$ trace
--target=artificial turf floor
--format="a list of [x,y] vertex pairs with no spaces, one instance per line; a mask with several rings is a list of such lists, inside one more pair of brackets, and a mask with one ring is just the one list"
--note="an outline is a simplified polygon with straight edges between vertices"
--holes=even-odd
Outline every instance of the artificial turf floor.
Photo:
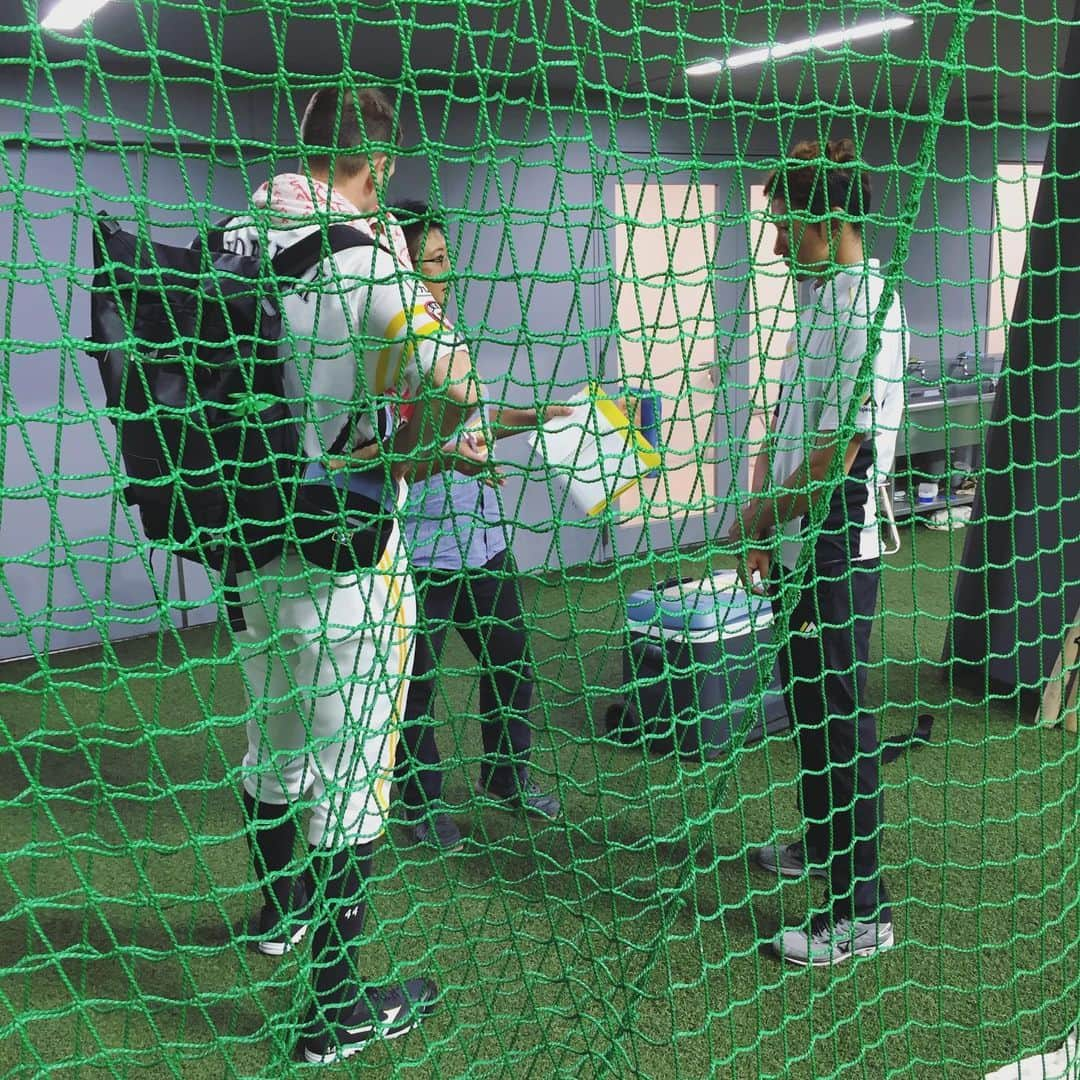
[[[795,749],[783,733],[706,767],[681,764],[597,740],[594,727],[619,683],[625,590],[698,568],[692,555],[625,571],[621,593],[602,564],[525,582],[537,662],[535,777],[563,798],[564,819],[547,825],[481,808],[470,798],[479,744],[471,656],[452,638],[439,700],[449,803],[471,843],[447,859],[409,845],[401,826],[392,826],[377,856],[363,963],[374,979],[390,971],[435,974],[443,993],[441,1008],[423,1027],[395,1042],[368,1048],[330,1074],[432,1077],[980,1077],[992,1067],[1058,1044],[1077,1020],[1078,891],[1075,736],[1025,724],[1012,703],[976,700],[948,686],[939,663],[962,533],[934,533],[918,526],[886,567],[870,685],[885,734],[904,731],[923,710],[935,715],[934,743],[885,767],[887,820],[881,847],[894,903],[897,948],[826,972],[782,967],[762,948],[781,923],[800,921],[817,897],[804,880],[781,884],[746,861],[751,846],[797,833]],[[220,628],[202,627],[174,636],[57,656],[47,672],[22,660],[0,668],[0,848],[0,1074],[7,1077],[278,1077],[310,1071],[289,1061],[303,996],[305,949],[277,962],[245,950],[230,931],[257,903],[235,796],[246,706]]]

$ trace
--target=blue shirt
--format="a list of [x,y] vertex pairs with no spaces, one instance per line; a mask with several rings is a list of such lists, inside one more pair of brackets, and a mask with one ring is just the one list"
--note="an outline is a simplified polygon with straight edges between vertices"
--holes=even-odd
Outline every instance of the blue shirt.
[[305,481],[311,483],[335,484],[339,487],[347,486],[350,491],[368,498],[382,506],[384,510],[392,511],[396,505],[396,492],[393,486],[389,483],[385,469],[381,466],[365,469],[336,469],[331,476],[320,461],[310,461],[305,472]]
[[437,474],[427,480],[411,484],[407,500],[401,511],[402,534],[413,566],[420,569],[456,570],[482,567],[507,547],[495,490],[477,478],[454,472]]
[[[331,475],[319,459],[311,459],[305,468],[304,480],[309,483],[334,484],[340,488],[347,486],[351,492],[365,497],[380,505],[385,510],[393,510],[397,503],[397,486],[391,481],[383,463],[377,459],[368,463],[356,462],[350,467],[335,469]],[[381,406],[370,421],[379,440],[388,439],[394,423],[389,407]]]

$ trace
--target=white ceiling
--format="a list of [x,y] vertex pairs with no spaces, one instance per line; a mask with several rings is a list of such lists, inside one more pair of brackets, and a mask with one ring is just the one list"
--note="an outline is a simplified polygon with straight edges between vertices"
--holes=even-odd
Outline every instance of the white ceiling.
[[[692,0],[377,0],[160,0],[156,3],[113,0],[94,18],[92,55],[105,71],[145,71],[154,52],[163,71],[209,79],[218,68],[232,84],[275,74],[318,75],[339,71],[345,57],[358,73],[395,79],[402,70],[420,87],[465,95],[537,97],[546,89],[559,97],[584,92],[594,99],[607,97],[615,113],[644,88],[663,96],[797,102],[824,101],[924,114],[931,86],[947,75],[943,65],[957,16],[970,0],[927,3],[829,0],[737,2]],[[977,0],[949,98],[949,113],[1041,119],[1052,111],[1054,71],[1061,65],[1075,0]],[[845,49],[739,71],[734,75],[684,81],[682,65],[697,59],[899,13],[913,15],[917,26]],[[37,31],[38,0],[0,0],[0,57],[44,56],[55,64],[87,57],[87,30],[64,35]],[[56,0],[40,0],[40,12],[45,14]]]

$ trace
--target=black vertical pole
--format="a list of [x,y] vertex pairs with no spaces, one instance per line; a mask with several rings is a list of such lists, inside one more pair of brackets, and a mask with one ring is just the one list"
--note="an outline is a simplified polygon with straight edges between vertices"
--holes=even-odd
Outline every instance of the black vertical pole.
[[1027,255],[1008,334],[1006,356],[984,449],[983,468],[955,590],[952,621],[944,653],[958,679],[1008,693],[1038,692],[1061,648],[1064,631],[1080,602],[1080,31],[1080,0],[1059,74],[1044,168],[1029,234]]

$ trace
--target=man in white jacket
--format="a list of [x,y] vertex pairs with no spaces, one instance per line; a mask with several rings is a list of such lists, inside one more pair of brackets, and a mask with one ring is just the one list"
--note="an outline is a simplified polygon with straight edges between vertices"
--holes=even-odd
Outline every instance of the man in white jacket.
[[[301,123],[305,173],[279,174],[255,194],[252,211],[228,225],[223,242],[228,250],[272,256],[333,223],[359,228],[369,242],[329,255],[282,296],[281,308],[294,353],[286,384],[301,416],[309,484],[345,487],[367,512],[342,522],[343,528],[377,527],[386,543],[376,543],[373,564],[343,575],[320,568],[293,549],[257,571],[237,575],[245,622],[240,650],[250,707],[242,775],[248,834],[266,902],[251,932],[255,947],[270,956],[285,953],[312,928],[313,1004],[298,1047],[309,1063],[327,1063],[352,1054],[373,1038],[396,1036],[416,1025],[434,1006],[438,989],[426,978],[380,988],[360,983],[356,963],[373,842],[381,835],[411,663],[416,601],[394,515],[401,475],[440,446],[477,405],[477,387],[467,351],[455,342],[430,292],[398,262],[405,240],[380,210],[399,135],[393,106],[380,91],[327,88],[315,93]],[[309,807],[310,858],[294,865],[296,816]]]

